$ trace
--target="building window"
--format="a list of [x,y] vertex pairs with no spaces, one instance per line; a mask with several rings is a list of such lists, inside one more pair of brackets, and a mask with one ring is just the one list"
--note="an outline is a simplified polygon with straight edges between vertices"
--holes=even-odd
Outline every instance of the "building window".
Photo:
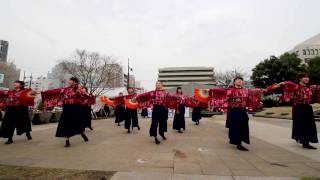
[[315,50],[311,49],[311,55],[314,55],[314,51]]
[[303,50],[303,55],[306,55],[306,50]]
[[315,49],[315,53],[317,56],[319,52],[318,49]]
[[310,51],[311,50],[307,49],[307,55],[310,55]]

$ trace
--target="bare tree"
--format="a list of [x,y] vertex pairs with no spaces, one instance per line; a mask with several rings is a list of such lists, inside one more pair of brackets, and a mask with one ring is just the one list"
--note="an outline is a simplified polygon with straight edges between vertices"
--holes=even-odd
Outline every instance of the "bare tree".
[[99,95],[107,89],[111,87],[112,81],[123,76],[122,71],[121,65],[116,61],[116,59],[110,56],[103,56],[96,52],[91,52],[84,50],[76,50],[73,56],[70,58],[62,60],[61,63],[64,71],[78,78],[79,78],[81,84],[88,88],[90,94]]
[[247,73],[240,70],[235,69],[233,70],[228,70],[224,72],[219,72],[215,74],[215,79],[217,83],[218,86],[223,87],[227,87],[231,85],[234,78],[240,76],[246,79]]

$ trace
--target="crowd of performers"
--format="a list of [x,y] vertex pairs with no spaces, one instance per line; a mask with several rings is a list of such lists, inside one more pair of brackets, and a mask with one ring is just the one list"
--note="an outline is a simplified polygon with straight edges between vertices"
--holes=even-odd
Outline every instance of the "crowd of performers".
[[[186,130],[185,115],[185,108],[188,107],[192,108],[192,120],[198,125],[201,118],[201,109],[204,108],[226,112],[227,116],[226,123],[228,130],[229,143],[236,146],[237,149],[243,151],[249,151],[242,143],[250,144],[248,111],[253,111],[260,107],[261,95],[271,93],[276,89],[282,88],[282,101],[287,102],[292,101],[293,113],[292,139],[302,144],[303,148],[310,149],[317,149],[309,144],[312,143],[318,143],[317,131],[312,108],[310,104],[314,101],[320,102],[320,85],[309,85],[309,78],[307,74],[299,74],[296,83],[288,81],[273,85],[265,89],[249,88],[245,88],[241,77],[236,77],[233,82],[232,86],[227,88],[195,89],[194,96],[185,96],[179,86],[175,93],[169,93],[163,88],[162,83],[158,81],[156,84],[155,90],[140,94],[136,94],[134,88],[128,88],[128,95],[120,94],[112,100],[105,98],[106,104],[113,106],[115,109],[115,122],[119,127],[124,120],[124,126],[129,134],[136,128],[140,130],[137,108],[142,108],[141,117],[148,117],[148,112],[147,108],[152,108],[151,125],[149,131],[149,135],[154,138],[155,144],[160,144],[159,136],[164,140],[168,140],[164,133],[167,132],[168,109],[174,109],[173,127],[178,133],[182,133]],[[77,78],[70,78],[68,87],[50,90],[42,92],[42,102],[45,108],[59,106],[63,106],[63,111],[56,132],[56,137],[62,137],[66,139],[65,147],[70,147],[70,138],[75,135],[81,135],[85,142],[89,140],[85,133],[85,128],[90,128],[92,131],[91,120],[91,110],[90,106],[95,103],[95,97],[88,93],[86,88],[81,86]],[[32,106],[33,102],[29,95],[35,93],[29,89],[25,90],[23,82],[15,81],[15,90],[0,91],[0,103],[6,107],[6,112],[1,125],[0,133],[0,137],[8,138],[7,145],[12,143],[14,130],[17,129],[17,136],[26,133],[27,139],[31,140],[31,122],[28,113],[28,106]]]
[[[49,90],[41,93],[42,97],[42,101],[44,108],[51,108],[57,106],[62,106],[63,110],[60,118],[56,132],[56,137],[61,137],[66,139],[65,147],[70,147],[70,138],[75,135],[81,135],[85,142],[89,140],[85,133],[85,128],[88,128],[92,129],[91,122],[91,105],[95,103],[95,97],[88,94],[86,88],[79,85],[79,79],[72,77],[68,83],[68,87]],[[34,97],[36,93],[30,89],[24,89],[24,82],[20,81],[14,81],[14,90],[0,90],[0,105],[5,107],[5,114],[0,129],[0,137],[7,138],[8,140],[6,144],[13,144],[13,137],[15,128],[18,135],[26,134],[28,140],[32,139],[30,134],[31,130],[31,122],[29,114],[29,106],[34,106]]]

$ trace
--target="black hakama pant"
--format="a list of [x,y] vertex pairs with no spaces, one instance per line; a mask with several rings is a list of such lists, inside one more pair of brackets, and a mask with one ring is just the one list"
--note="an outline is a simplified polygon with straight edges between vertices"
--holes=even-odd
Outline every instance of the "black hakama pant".
[[82,134],[84,131],[86,126],[86,122],[82,112],[83,108],[80,104],[65,104],[63,107],[63,111],[60,118],[57,129],[56,133],[56,137],[73,137],[71,136]]
[[125,125],[125,129],[131,130],[130,129],[132,125],[132,129],[134,127],[139,127],[138,117],[137,113],[137,109],[134,109],[126,108],[126,114]]
[[124,106],[122,105],[117,105],[115,108],[115,123],[119,123],[125,120],[126,112],[126,110]]
[[194,107],[192,111],[192,121],[195,122],[199,122],[202,117],[201,116],[201,107]]
[[302,144],[311,142],[312,143],[318,143],[317,131],[313,112],[312,106],[307,104],[300,104],[293,106],[293,114],[292,135],[292,139],[293,139]]
[[143,108],[141,114],[141,116],[145,118],[146,117],[148,117],[148,109],[147,108]]
[[167,108],[166,108],[162,105],[154,105],[153,107],[152,116],[152,120],[150,129],[149,134],[150,132],[150,136],[157,137],[158,131],[160,135],[160,136],[164,136],[164,132],[167,132],[167,124],[168,112]]
[[179,113],[175,112],[173,123],[173,129],[175,130],[179,130],[184,129],[185,131],[185,106],[183,105],[179,105],[178,109]]
[[91,110],[91,106],[82,106],[82,111],[81,111],[83,114],[82,118],[83,116],[85,123],[85,128],[92,128],[92,117]]
[[31,126],[31,122],[29,114],[28,107],[26,106],[9,106],[5,108],[5,113],[0,129],[0,137],[7,138],[12,138],[14,134],[15,129],[16,129],[16,133],[17,135],[21,135],[32,131]]
[[228,107],[226,114],[226,122],[225,127],[228,128],[229,128],[230,124],[229,126],[230,121],[229,116],[229,109]]
[[233,108],[228,109],[228,117],[229,137],[229,142],[230,144],[239,145],[243,142],[250,144],[249,131],[249,119],[248,114],[246,108],[235,107]]

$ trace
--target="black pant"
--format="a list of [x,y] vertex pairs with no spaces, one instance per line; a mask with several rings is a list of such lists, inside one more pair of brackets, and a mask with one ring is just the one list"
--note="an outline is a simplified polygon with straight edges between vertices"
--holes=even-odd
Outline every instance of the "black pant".
[[151,136],[157,137],[158,125],[159,127],[159,132],[160,136],[164,136],[164,132],[166,132],[167,128],[167,121],[166,117],[168,116],[167,113],[166,108],[164,106],[160,105],[154,105],[153,108],[152,117],[152,121],[149,133],[150,133],[150,137]]
[[129,130],[132,124],[132,128],[134,127],[138,127],[139,125],[138,120],[137,109],[134,109],[126,108],[126,115],[125,124],[125,128]]
[[293,116],[292,135],[292,139],[294,139],[298,142],[302,144],[308,144],[309,142],[314,143],[318,143],[317,131],[312,107],[311,105],[303,104],[298,104],[293,107]]
[[31,122],[28,111],[28,107],[26,106],[7,106],[6,109],[5,115],[2,122],[0,130],[0,137],[9,138],[13,137],[15,129],[16,129],[17,133],[17,135],[22,135],[23,133],[27,133],[31,132]]
[[229,140],[230,144],[240,145],[241,143],[242,142],[246,142],[244,143],[250,144],[249,131],[249,123],[248,125],[249,119],[246,108],[234,107],[236,108],[230,108],[228,112],[228,118],[229,136]]
[[86,125],[86,121],[84,117],[83,119],[83,114],[82,112],[83,110],[81,105],[79,104],[65,104],[63,107],[63,111],[61,117],[60,117],[56,133],[56,137],[71,137],[75,135],[81,134],[84,132]]
[[179,105],[179,113],[175,112],[173,123],[173,129],[178,130],[184,129],[185,131],[185,106],[181,105]]

